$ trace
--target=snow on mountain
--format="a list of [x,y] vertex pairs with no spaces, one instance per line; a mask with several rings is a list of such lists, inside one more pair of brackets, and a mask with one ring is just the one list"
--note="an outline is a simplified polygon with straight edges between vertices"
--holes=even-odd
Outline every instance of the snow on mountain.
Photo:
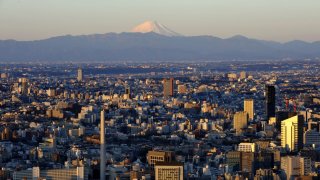
[[155,21],[147,21],[133,28],[132,31],[133,32],[145,33],[152,32],[163,35],[168,36],[181,36],[180,34],[175,32],[168,28],[166,26],[159,23]]

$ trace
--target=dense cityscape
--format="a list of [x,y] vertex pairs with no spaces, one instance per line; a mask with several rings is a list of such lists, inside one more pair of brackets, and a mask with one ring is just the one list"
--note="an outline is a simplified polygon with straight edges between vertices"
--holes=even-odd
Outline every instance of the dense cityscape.
[[225,61],[190,63],[119,63],[115,64],[93,63],[65,63],[61,64],[25,63],[12,63],[0,64],[0,179],[26,180],[43,179],[74,179],[81,180],[92,179],[171,180],[196,179],[223,179],[227,180],[240,179],[268,180],[275,179],[319,179],[320,167],[320,62],[316,60],[280,60],[276,61]]

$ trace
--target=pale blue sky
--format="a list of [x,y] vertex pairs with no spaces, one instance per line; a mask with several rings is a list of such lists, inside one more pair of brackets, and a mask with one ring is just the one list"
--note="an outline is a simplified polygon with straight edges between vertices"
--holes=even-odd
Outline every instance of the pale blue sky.
[[320,0],[0,0],[0,39],[11,39],[26,40],[41,39],[59,35],[72,34],[72,35],[85,34],[129,31],[136,25],[141,23],[146,20],[155,20],[184,35],[212,35],[224,38],[239,34],[254,38],[281,41],[287,41],[297,39],[309,41],[315,41],[320,40]]

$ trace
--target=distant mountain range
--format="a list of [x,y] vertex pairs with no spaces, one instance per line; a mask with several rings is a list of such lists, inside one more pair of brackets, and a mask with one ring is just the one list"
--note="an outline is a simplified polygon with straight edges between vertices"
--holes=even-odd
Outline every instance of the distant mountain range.
[[298,40],[285,43],[252,39],[238,35],[230,38],[224,39],[212,36],[184,36],[171,30],[162,24],[155,22],[148,21],[136,27],[130,32],[73,36],[69,35],[50,38],[42,40],[28,41],[4,40],[0,41],[0,62],[7,61],[81,61],[89,62],[94,61],[171,61],[194,60],[256,60],[289,58],[294,59],[315,58],[320,57],[320,41],[310,43]]

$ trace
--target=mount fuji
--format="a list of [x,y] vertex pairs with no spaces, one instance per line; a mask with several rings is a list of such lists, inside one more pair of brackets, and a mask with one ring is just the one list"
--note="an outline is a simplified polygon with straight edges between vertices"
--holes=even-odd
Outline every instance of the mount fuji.
[[153,32],[161,35],[168,36],[181,36],[181,34],[175,32],[170,29],[164,25],[161,24],[156,21],[145,21],[145,22],[133,28],[131,32],[142,33],[146,33]]
[[199,60],[211,61],[218,60],[258,60],[273,59],[275,60],[287,58],[294,59],[320,59],[320,41],[312,42],[306,42],[297,40],[285,43],[253,39],[239,35],[224,39],[212,36],[184,36],[171,30],[164,25],[153,21],[147,21],[135,27],[130,32],[82,35],[75,36],[69,35],[61,36],[40,40],[30,41],[0,40],[0,62],[30,62],[34,61],[41,62],[63,62],[67,61],[82,62],[99,61],[103,62],[112,61],[112,62],[119,61],[146,62],[153,61],[168,61],[172,62],[177,61],[190,60],[194,61]]

